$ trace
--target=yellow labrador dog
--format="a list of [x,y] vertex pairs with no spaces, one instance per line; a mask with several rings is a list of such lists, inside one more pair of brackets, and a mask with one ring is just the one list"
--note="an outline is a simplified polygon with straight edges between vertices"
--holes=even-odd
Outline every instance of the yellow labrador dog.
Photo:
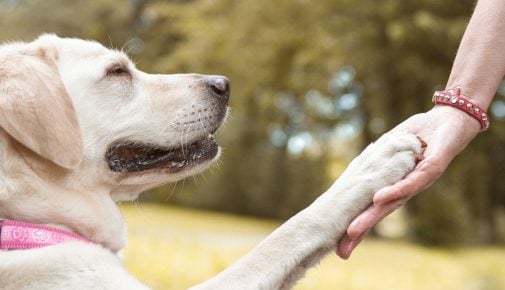
[[[1,226],[0,289],[148,289],[144,285],[126,272],[116,254],[125,244],[125,224],[115,202],[136,199],[141,191],[183,178],[201,171],[218,158],[220,150],[212,135],[226,117],[230,82],[224,77],[189,74],[153,75],[138,71],[124,53],[106,48],[96,42],[45,35],[29,43],[8,43],[0,46],[0,217],[5,220]],[[412,134],[396,134],[382,137],[353,161],[343,175],[322,196],[275,231],[247,255],[216,277],[191,289],[290,289],[306,270],[332,249],[350,221],[370,203],[374,192],[403,178],[415,165],[415,155],[421,153],[421,142]],[[50,245],[42,244],[50,237],[58,243]],[[13,240],[40,244],[7,243]]]

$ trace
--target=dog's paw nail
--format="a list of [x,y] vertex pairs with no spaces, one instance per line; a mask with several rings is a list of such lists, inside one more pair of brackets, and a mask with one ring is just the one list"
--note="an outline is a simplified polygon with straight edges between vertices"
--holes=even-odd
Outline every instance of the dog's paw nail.
[[416,135],[416,137],[421,143],[421,148],[425,148],[427,147],[427,143],[420,137]]

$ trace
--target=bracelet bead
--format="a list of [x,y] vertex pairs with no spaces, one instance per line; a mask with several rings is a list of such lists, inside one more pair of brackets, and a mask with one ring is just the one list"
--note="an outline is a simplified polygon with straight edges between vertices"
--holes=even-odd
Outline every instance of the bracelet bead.
[[452,88],[441,91],[435,91],[432,100],[433,104],[446,105],[451,106],[463,111],[476,119],[480,123],[481,127],[481,133],[489,128],[490,124],[488,115],[486,111],[478,106],[467,99],[461,96],[461,92],[459,88]]

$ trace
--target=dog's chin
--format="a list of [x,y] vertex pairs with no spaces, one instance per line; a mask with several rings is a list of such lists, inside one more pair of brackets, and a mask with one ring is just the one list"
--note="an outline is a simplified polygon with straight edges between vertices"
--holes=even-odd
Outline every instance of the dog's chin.
[[210,134],[205,137],[189,143],[176,147],[167,148],[145,143],[130,141],[117,141],[110,145],[105,155],[106,160],[110,170],[114,172],[129,173],[156,171],[167,174],[174,174],[190,170],[194,167],[207,162],[213,159],[218,155],[219,147],[213,135]]

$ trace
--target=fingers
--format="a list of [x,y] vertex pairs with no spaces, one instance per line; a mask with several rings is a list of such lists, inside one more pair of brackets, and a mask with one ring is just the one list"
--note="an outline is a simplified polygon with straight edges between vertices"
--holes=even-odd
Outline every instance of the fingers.
[[351,240],[348,235],[344,235],[344,236],[339,242],[337,246],[336,254],[341,258],[345,260],[349,258],[352,252],[356,247],[363,239],[367,233],[368,232],[365,232],[356,239],[355,240]]
[[[424,158],[422,154],[416,154],[415,158],[418,164],[413,172],[412,172],[404,179],[391,186],[386,187],[378,191],[374,197],[374,204],[372,205],[354,220],[349,226],[346,233],[339,242],[337,248],[336,252],[338,256],[344,259],[348,258],[354,249],[362,240],[368,231],[381,220],[405,203],[409,198],[418,192],[432,184],[442,173],[445,167],[440,165],[436,158]],[[423,139],[418,136],[422,149],[426,148],[427,144]]]
[[392,202],[379,205],[372,205],[354,220],[349,226],[347,230],[347,234],[351,240],[355,240],[362,234],[369,230],[385,217],[404,204],[407,198],[392,201]]
[[352,222],[348,228],[345,236],[339,241],[336,252],[338,256],[347,260],[354,249],[362,240],[368,231],[381,220],[405,203],[406,199],[402,199],[381,205],[372,205]]
[[410,197],[422,190],[428,187],[437,180],[445,169],[446,168],[433,158],[429,157],[419,162],[415,169],[402,180],[393,185],[382,188],[374,195],[373,202],[377,205],[387,203],[393,200]]

